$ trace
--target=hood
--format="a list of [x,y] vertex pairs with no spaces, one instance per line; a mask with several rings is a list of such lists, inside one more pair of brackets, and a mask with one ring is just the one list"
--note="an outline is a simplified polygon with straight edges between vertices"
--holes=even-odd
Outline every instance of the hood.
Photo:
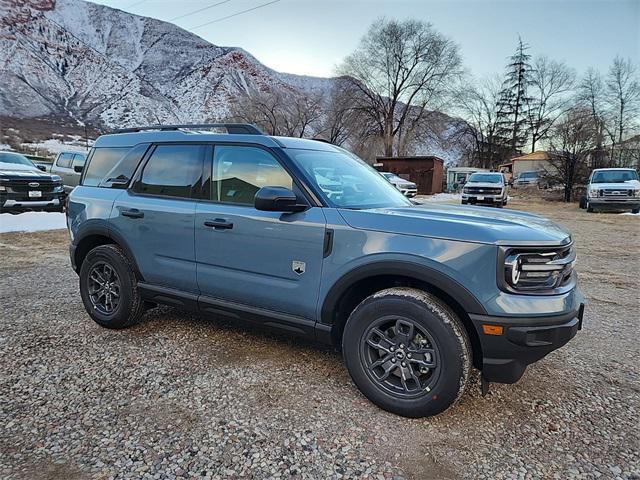
[[42,171],[33,166],[19,164],[0,162],[0,178],[22,179],[29,180],[48,180],[52,179],[53,175]]
[[570,232],[543,217],[521,211],[492,209],[484,207],[477,207],[446,205],[417,205],[410,207],[385,208],[362,210],[339,210],[345,221],[353,228],[380,231],[391,233],[433,237],[479,243],[513,245],[561,244],[570,240]]
[[502,184],[486,182],[468,182],[463,186],[466,187],[489,188],[502,188],[503,186]]
[[592,183],[588,186],[592,189],[640,189],[640,181],[636,180],[630,180],[630,181],[614,183]]

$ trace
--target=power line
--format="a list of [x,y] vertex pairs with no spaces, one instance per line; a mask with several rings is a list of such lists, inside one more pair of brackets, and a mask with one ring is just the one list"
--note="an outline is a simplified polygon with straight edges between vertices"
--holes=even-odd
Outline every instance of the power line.
[[205,26],[225,20],[248,12],[253,11],[266,6],[267,6],[278,2],[282,0],[272,0],[272,1],[259,5],[255,7],[244,10],[227,16],[216,19],[194,27],[188,28],[188,30],[193,30],[201,28]]
[[128,9],[135,7],[141,4],[146,2],[148,0],[141,0],[136,2],[126,7],[123,8]]
[[232,0],[225,0],[218,2],[209,6],[202,8],[196,10],[176,17],[172,18],[168,20],[170,22],[190,16],[203,11],[208,10],[217,6],[220,5],[230,2]]

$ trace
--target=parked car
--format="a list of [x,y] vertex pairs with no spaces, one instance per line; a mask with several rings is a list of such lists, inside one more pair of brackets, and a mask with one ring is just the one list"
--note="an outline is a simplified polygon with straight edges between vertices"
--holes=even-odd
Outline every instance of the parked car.
[[541,178],[538,171],[524,171],[519,174],[512,183],[512,186],[515,188],[526,186],[540,186],[540,182]]
[[482,204],[493,205],[501,208],[507,204],[508,200],[508,186],[502,173],[496,172],[479,172],[471,175],[463,187],[462,196],[462,204]]
[[[521,212],[496,212],[449,205],[414,205],[366,163],[332,145],[307,139],[265,136],[252,125],[218,124],[209,126],[228,129],[228,134],[204,132],[205,127],[171,126],[130,129],[101,136],[92,148],[79,186],[69,194],[67,221],[71,233],[70,258],[79,279],[81,299],[89,316],[103,327],[120,329],[137,323],[146,308],[159,304],[246,321],[300,335],[340,347],[353,382],[376,406],[409,417],[432,416],[447,409],[460,397],[468,383],[472,366],[481,370],[484,390],[490,382],[514,383],[522,376],[527,366],[568,342],[582,326],[583,302],[574,271],[575,250],[570,233],[543,217]],[[339,196],[323,187],[329,169],[333,182],[362,185],[362,189],[344,188]]]
[[11,152],[0,152],[0,213],[20,213],[26,211],[63,211],[66,196],[60,177],[40,170],[35,164],[22,154]]
[[50,171],[55,174],[59,175],[62,179],[64,187],[67,192],[71,191],[74,187],[78,185],[80,177],[86,161],[86,154],[79,152],[60,152],[51,166]]
[[591,173],[587,187],[586,195],[581,198],[579,207],[587,209],[588,213],[597,210],[630,210],[634,213],[640,213],[640,182],[638,178],[638,174],[636,170],[627,168],[605,168],[601,169],[596,169]]
[[417,195],[417,185],[414,183],[402,178],[395,174],[388,172],[381,172],[381,175],[389,181],[393,185],[404,195],[409,198],[411,198]]

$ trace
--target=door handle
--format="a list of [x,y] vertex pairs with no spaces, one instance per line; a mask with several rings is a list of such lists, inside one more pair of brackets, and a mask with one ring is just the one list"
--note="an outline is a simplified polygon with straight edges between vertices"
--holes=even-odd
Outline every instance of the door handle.
[[125,217],[134,218],[143,218],[144,216],[144,212],[134,208],[135,209],[121,210],[121,215]]
[[233,223],[228,221],[224,219],[217,218],[213,220],[207,220],[204,222],[204,226],[211,227],[218,230],[231,229],[233,228]]

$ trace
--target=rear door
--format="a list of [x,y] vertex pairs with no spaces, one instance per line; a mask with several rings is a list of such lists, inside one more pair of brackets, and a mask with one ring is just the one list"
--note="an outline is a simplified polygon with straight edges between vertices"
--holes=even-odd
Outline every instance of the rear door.
[[72,188],[77,186],[79,183],[82,171],[83,170],[77,171],[76,170],[77,167],[83,169],[86,161],[86,155],[82,153],[73,154],[73,158],[71,164],[68,180],[68,183],[64,183]]
[[150,148],[136,173],[132,185],[118,197],[114,203],[111,222],[116,233],[123,237],[131,250],[146,282],[154,285],[163,286],[191,293],[197,293],[194,240],[195,199],[201,191],[201,182],[205,152],[210,151],[210,146],[195,144],[161,144]]
[[203,309],[207,309],[207,298],[303,317],[314,320],[321,272],[326,219],[321,208],[313,207],[298,213],[267,212],[254,209],[254,195],[262,186],[281,186],[294,189],[302,202],[306,201],[288,172],[270,151],[256,146],[228,145],[215,145],[214,157],[210,179],[205,183],[208,199],[198,202],[196,209],[195,236],[198,285],[203,296]]
[[66,188],[68,190],[77,184],[69,183],[73,181],[72,177],[71,172],[73,172],[72,167],[73,158],[74,154],[66,152],[60,154],[56,160],[55,164],[52,169],[52,173],[59,175],[62,179],[63,184]]

